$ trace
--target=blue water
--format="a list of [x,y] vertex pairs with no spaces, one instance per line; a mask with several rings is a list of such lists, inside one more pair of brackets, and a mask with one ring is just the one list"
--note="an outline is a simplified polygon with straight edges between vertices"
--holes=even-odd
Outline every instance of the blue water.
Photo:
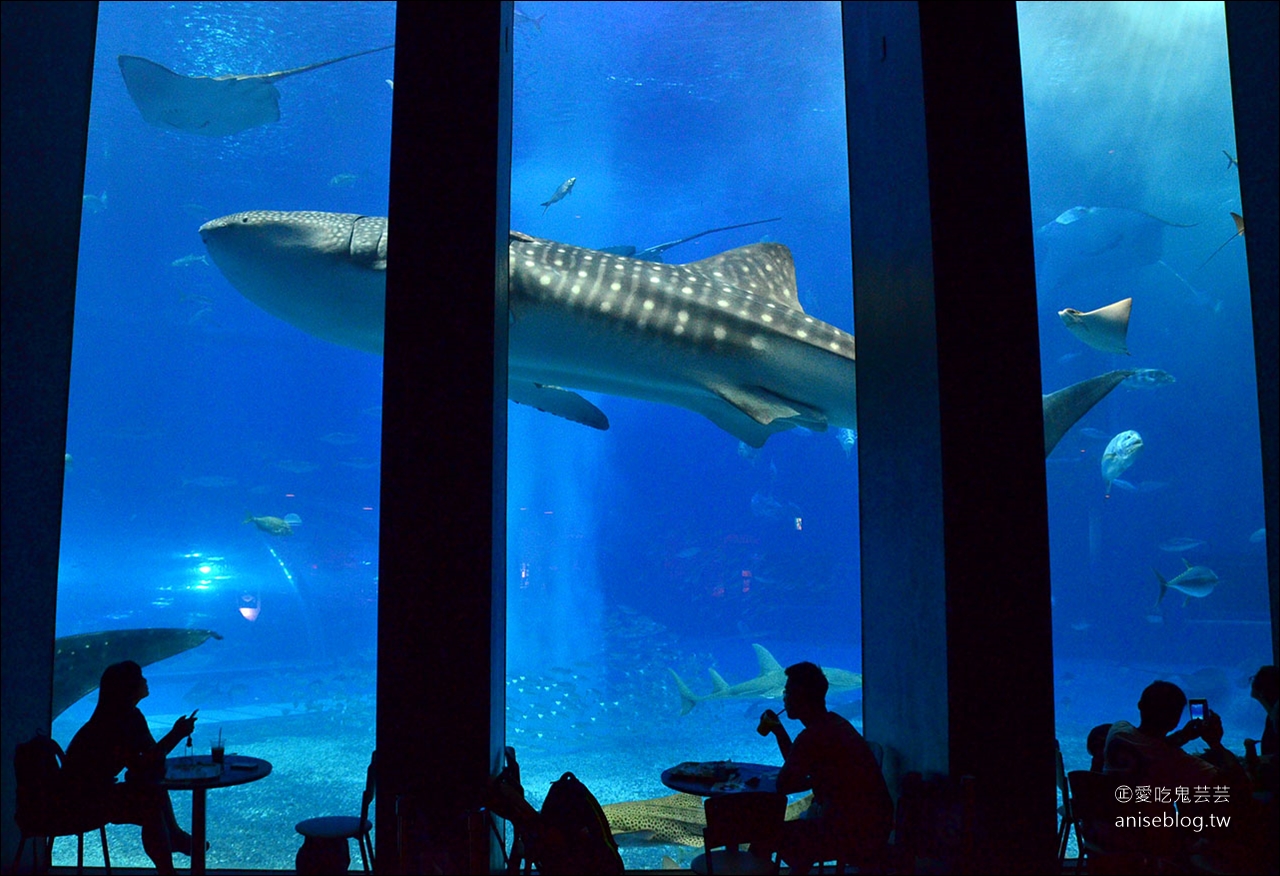
[[[209,795],[210,866],[290,868],[299,843],[291,825],[310,816],[355,812],[375,734],[374,707],[381,359],[323,343],[270,317],[241,297],[207,261],[197,228],[208,219],[248,209],[314,209],[386,215],[394,52],[370,55],[280,81],[281,121],[220,139],[162,130],[146,124],[125,89],[116,56],[138,54],[183,74],[261,73],[291,68],[394,42],[394,3],[102,4],[95,64],[77,294],[59,583],[58,635],[148,626],[212,629],[224,637],[147,668],[153,694],[141,704],[159,737],[178,715],[201,708],[194,744],[205,754],[220,729],[231,751],[268,758],[276,769],[266,781]],[[146,866],[136,827],[111,828],[113,863]],[[56,721],[53,734],[65,745],[93,708],[92,694]],[[267,535],[244,518],[294,514],[302,521],[288,537]],[[173,795],[180,821],[189,819],[190,794]],[[64,841],[57,856],[65,862],[75,849]],[[260,610],[251,621],[239,608]]]
[[[140,54],[185,74],[283,70],[394,41],[394,3],[102,4],[77,299],[57,633],[154,626],[212,628],[224,637],[148,668],[154,694],[141,706],[162,733],[177,715],[201,707],[200,748],[221,727],[232,750],[272,760],[270,779],[210,797],[211,866],[290,867],[299,842],[288,826],[304,817],[353,810],[373,746],[381,360],[311,338],[248,303],[205,261],[196,228],[208,219],[252,208],[386,214],[393,52],[366,56],[280,82],[282,120],[221,140],[162,131],[144,123],[123,87],[115,56]],[[1118,367],[1163,368],[1177,383],[1152,389],[1117,388],[1048,458],[1059,728],[1069,770],[1084,764],[1083,736],[1095,723],[1133,717],[1142,686],[1169,676],[1223,715],[1231,748],[1261,727],[1243,680],[1270,654],[1263,546],[1250,540],[1263,515],[1243,238],[1199,266],[1234,230],[1228,211],[1240,212],[1228,84],[1221,4],[1021,4],[1034,226],[1077,206],[1106,208],[1070,247],[1038,234],[1045,391]],[[695,413],[626,399],[592,395],[612,424],[602,433],[519,406],[510,407],[507,732],[535,804],[564,769],[576,771],[605,804],[664,796],[659,771],[684,759],[778,760],[776,748],[753,733],[761,701],[703,702],[683,716],[672,671],[701,696],[711,691],[710,668],[733,684],[757,675],[755,643],[780,660],[861,671],[857,459],[834,435],[789,430],[754,452]],[[801,302],[809,314],[852,332],[852,276],[839,4],[829,3],[536,3],[520,3],[514,29],[512,228],[580,246],[655,245],[721,226],[781,216],[780,222],[710,235],[669,250],[667,261],[685,262],[765,239],[787,244],[795,258]],[[1088,349],[1060,325],[1058,309],[1090,309],[1133,296],[1128,358]],[[1170,595],[1157,612],[1155,568],[1172,579],[1185,558],[1212,567],[1224,582],[1203,600]],[[1098,464],[1108,438],[1126,428],[1140,431],[1147,446],[1107,499]],[[629,867],[658,866],[664,854],[686,864],[691,848],[651,844],[623,849]],[[135,827],[112,828],[113,859],[144,865]],[[271,536],[242,520],[293,514],[302,519],[289,537]],[[54,724],[64,745],[92,709],[92,695]],[[832,696],[833,706],[861,724],[860,691]],[[1158,547],[1174,536],[1204,541],[1183,554]],[[570,176],[573,193],[545,210],[541,205]]]
[[[1227,159],[1235,150],[1223,12],[1221,4],[1079,4],[1019,3],[1034,222],[1041,230],[1073,206],[1104,207],[1075,224],[1081,233],[1066,247],[1046,229],[1037,234],[1042,365],[1046,391],[1115,367],[1159,368],[1174,376],[1176,383],[1149,389],[1118,388],[1075,428],[1048,459],[1059,735],[1121,716],[1132,717],[1140,688],[1159,674],[1181,684],[1191,696],[1206,696],[1227,726],[1227,744],[1242,751],[1241,738],[1260,733],[1261,709],[1248,698],[1247,677],[1270,660],[1265,547],[1253,534],[1263,525],[1256,391],[1245,249],[1229,214],[1241,212],[1237,173]],[[1055,313],[1065,307],[1090,310],[1132,296],[1128,357],[1093,350],[1065,331]],[[1145,448],[1108,497],[1099,464],[1109,437],[1130,428],[1141,433]],[[1208,596],[1187,600],[1173,591],[1154,609],[1159,589],[1154,569],[1169,580],[1185,569],[1184,561],[1212,568],[1223,582]],[[1104,678],[1075,668],[1078,661],[1102,660]],[[1178,551],[1165,544],[1176,537],[1202,543]]]

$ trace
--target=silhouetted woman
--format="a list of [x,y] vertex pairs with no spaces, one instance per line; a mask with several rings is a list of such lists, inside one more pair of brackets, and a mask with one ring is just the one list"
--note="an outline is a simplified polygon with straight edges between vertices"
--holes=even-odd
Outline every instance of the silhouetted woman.
[[[137,704],[150,693],[139,663],[126,661],[108,666],[101,677],[97,707],[89,720],[75,735],[67,749],[66,776],[88,807],[97,807],[113,823],[140,824],[144,849],[161,873],[173,873],[172,852],[191,855],[191,836],[178,826],[168,792],[157,784],[164,778],[166,756],[182,738],[192,734],[196,721],[195,714],[178,717],[172,728],[158,743],[153,737]],[[115,777],[127,767],[125,782],[118,782]]]

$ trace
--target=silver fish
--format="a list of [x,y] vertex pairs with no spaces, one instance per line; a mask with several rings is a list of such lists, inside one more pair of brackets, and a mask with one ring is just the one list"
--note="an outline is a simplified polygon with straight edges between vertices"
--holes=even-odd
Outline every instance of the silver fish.
[[1144,446],[1142,438],[1136,431],[1128,430],[1114,436],[1105,449],[1101,462],[1101,472],[1106,485],[1107,496],[1109,497],[1113,481],[1122,473],[1131,466]]
[[1204,540],[1187,537],[1179,537],[1166,540],[1158,545],[1159,549],[1163,551],[1175,553],[1180,553],[1196,549],[1207,544]]
[[1204,598],[1211,594],[1220,581],[1216,573],[1205,566],[1193,566],[1184,559],[1185,570],[1171,580],[1166,580],[1157,570],[1153,569],[1160,585],[1160,592],[1155,605],[1157,609],[1169,589],[1184,593],[1184,608],[1191,597]]
[[1126,388],[1147,389],[1173,384],[1177,381],[1172,375],[1165,371],[1158,369],[1145,368],[1134,370],[1133,374],[1123,383]]
[[844,451],[847,458],[850,457],[857,442],[857,430],[853,428],[842,428],[838,430],[838,439]]
[[551,204],[558,202],[571,193],[576,182],[576,177],[570,177],[558,187],[549,200],[541,204],[544,208],[544,215]]

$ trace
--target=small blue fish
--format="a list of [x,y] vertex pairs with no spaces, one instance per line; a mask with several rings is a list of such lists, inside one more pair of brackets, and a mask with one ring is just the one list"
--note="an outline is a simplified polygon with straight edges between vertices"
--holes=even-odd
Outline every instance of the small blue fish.
[[1175,553],[1181,553],[1201,547],[1208,543],[1204,540],[1187,537],[1179,537],[1166,540],[1158,545],[1159,549],[1163,551]]
[[571,193],[576,181],[576,177],[570,177],[558,187],[549,200],[541,204],[544,208],[544,215],[551,204],[558,202]]
[[1159,369],[1144,368],[1135,370],[1124,382],[1125,388],[1147,389],[1176,383],[1176,379],[1169,373]]
[[546,17],[545,13],[536,17],[528,14],[517,7],[514,11],[514,20],[516,24],[523,22],[527,22],[532,25],[540,34],[542,20]]

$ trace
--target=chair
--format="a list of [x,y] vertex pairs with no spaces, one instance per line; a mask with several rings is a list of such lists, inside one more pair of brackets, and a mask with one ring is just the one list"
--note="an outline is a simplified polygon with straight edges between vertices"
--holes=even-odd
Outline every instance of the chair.
[[[704,830],[704,853],[694,858],[690,866],[694,872],[708,876],[716,874],[777,874],[779,870],[778,848],[785,818],[787,799],[782,793],[753,791],[709,796],[704,805],[707,824]],[[742,843],[751,843],[750,849],[744,852],[738,848]]]
[[[823,859],[817,862],[817,873],[824,874],[828,865],[831,865],[835,874],[845,874],[851,866],[860,872],[880,870],[886,868],[889,863],[890,850],[887,841],[879,848],[850,848],[830,850],[830,854]],[[878,742],[867,740],[867,744],[879,768],[883,769],[884,757],[884,746]]]
[[[20,841],[10,870],[16,871],[28,838],[33,841],[33,872],[48,872],[55,839],[60,836],[76,835],[78,839],[77,873],[82,873],[84,862],[84,833],[98,829],[101,837],[105,873],[111,874],[105,814],[92,812],[72,799],[66,788],[62,771],[66,755],[57,741],[39,732],[34,738],[15,747],[14,766],[17,783],[15,821],[20,829]],[[42,865],[39,851],[44,848],[44,860]],[[41,843],[34,842],[37,837],[42,838]]]
[[[1058,834],[1057,873],[1062,873],[1070,835],[1074,825],[1070,788],[1067,778],[1064,760],[1059,743],[1055,739],[1056,779],[1062,802],[1058,808],[1060,822]],[[1075,868],[1079,873],[1084,857],[1077,830],[1078,853]]]
[[1118,784],[1123,784],[1113,775],[1083,770],[1067,773],[1071,802],[1071,807],[1079,848],[1078,867],[1083,864],[1090,873],[1115,873],[1134,874],[1180,872],[1183,868],[1159,847],[1161,838],[1174,835],[1169,831],[1149,831],[1116,829],[1116,816],[1137,814],[1136,806],[1126,810],[1116,802],[1115,794]]
[[372,823],[368,818],[369,808],[374,798],[376,787],[376,751],[374,751],[367,772],[359,816],[325,816],[312,818],[299,822],[294,829],[306,838],[296,857],[296,866],[298,874],[326,874],[346,871],[350,863],[348,839],[355,838],[359,845],[364,872],[371,872],[374,859],[374,851],[371,837]]

